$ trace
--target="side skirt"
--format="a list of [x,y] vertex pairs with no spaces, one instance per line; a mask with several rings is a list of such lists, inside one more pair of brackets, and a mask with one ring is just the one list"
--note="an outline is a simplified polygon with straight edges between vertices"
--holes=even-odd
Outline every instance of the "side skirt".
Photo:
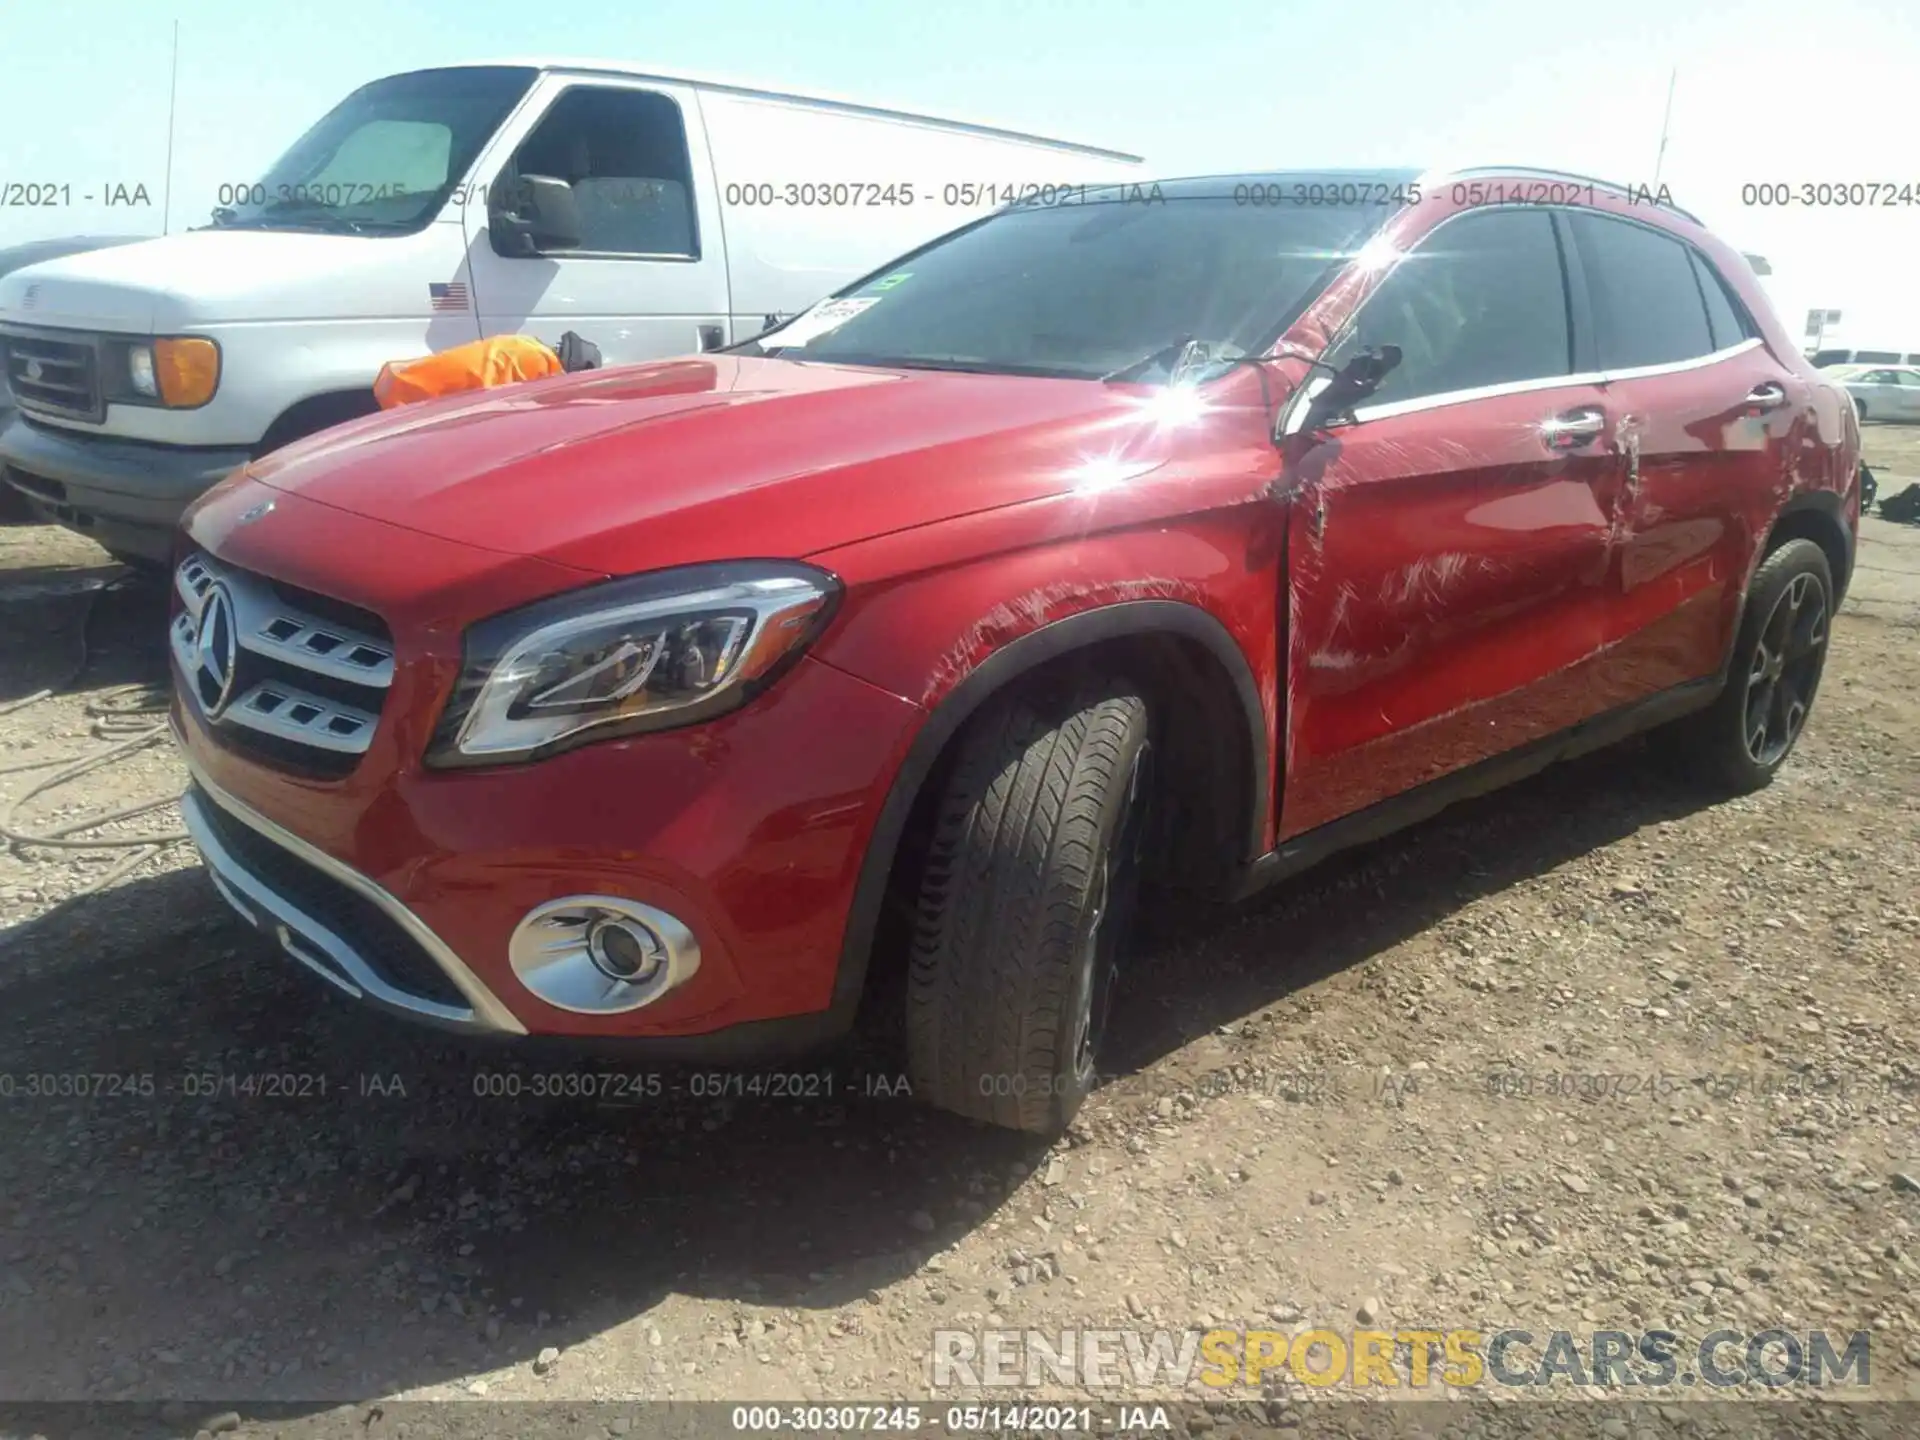
[[1483,761],[1287,840],[1243,869],[1227,897],[1235,902],[1298,874],[1334,854],[1373,841],[1430,818],[1456,802],[1492,792],[1541,771],[1558,762],[1597,750],[1712,705],[1725,683],[1724,673],[1691,681],[1586,720],[1564,730]]

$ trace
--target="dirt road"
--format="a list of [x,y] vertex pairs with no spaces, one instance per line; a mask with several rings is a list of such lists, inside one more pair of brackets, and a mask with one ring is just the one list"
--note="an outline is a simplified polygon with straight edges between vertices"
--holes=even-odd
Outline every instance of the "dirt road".
[[[1054,1150],[930,1114],[898,1096],[879,1057],[833,1056],[831,1099],[648,1095],[640,1078],[603,1104],[534,1094],[556,1068],[389,1024],[333,1001],[231,919],[187,849],[0,852],[0,1400],[143,1402],[148,1410],[92,1413],[99,1434],[193,1434],[204,1422],[251,1435],[452,1433],[500,1400],[567,1400],[539,1413],[571,1434],[630,1433],[591,1401],[872,1399],[966,1392],[929,1389],[938,1330],[1457,1329],[1871,1332],[1871,1383],[1845,1396],[1910,1402],[1871,1421],[1920,1434],[1920,1278],[1920,529],[1871,520],[1812,723],[1788,771],[1761,795],[1713,805],[1674,781],[1641,743],[1564,767],[1326,867],[1147,956],[1126,999],[1113,1076]],[[164,743],[147,744],[140,685],[165,682],[154,594],[97,587],[121,573],[83,542],[49,529],[0,529],[0,708],[50,686],[61,693],[0,716],[0,769],[127,745],[121,760],[26,805],[14,824],[36,829],[178,790],[182,772]],[[1605,1434],[1758,1433],[1751,1388],[1742,1405],[1603,1407]],[[1352,1387],[1319,1388],[1283,1366],[1224,1398],[1258,1402],[1250,1424],[1307,1429]],[[1882,476],[1920,476],[1920,432],[1870,428]],[[177,827],[166,808],[112,826],[119,839]],[[53,770],[0,772],[0,805]],[[131,856],[140,866],[94,896],[72,898]],[[1055,1383],[990,1398],[1085,1395]],[[1180,1426],[1242,1424],[1234,1407]]]

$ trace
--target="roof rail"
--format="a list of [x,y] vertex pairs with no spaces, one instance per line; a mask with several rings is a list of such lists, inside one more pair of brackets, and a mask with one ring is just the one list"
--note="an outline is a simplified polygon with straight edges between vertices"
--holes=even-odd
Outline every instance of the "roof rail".
[[[1604,189],[1612,193],[1634,198],[1639,195],[1631,186],[1577,173],[1542,167],[1518,165],[1481,165],[1443,172],[1434,178],[1438,180],[1462,176],[1497,174],[1531,175],[1578,182]],[[1706,224],[1698,216],[1678,205],[1670,202],[1652,202],[1703,228]]]

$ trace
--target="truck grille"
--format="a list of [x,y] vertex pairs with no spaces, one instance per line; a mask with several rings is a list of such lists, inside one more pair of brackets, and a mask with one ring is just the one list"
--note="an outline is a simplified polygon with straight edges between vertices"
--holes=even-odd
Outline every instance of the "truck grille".
[[4,346],[6,380],[17,405],[23,410],[96,421],[104,418],[95,346],[87,342],[58,338],[47,332],[12,332],[0,337],[0,346]]
[[393,674],[394,648],[385,623],[369,612],[192,554],[177,567],[174,583],[183,607],[170,624],[170,641],[180,688],[218,741],[280,767],[326,778],[348,774],[370,746]]

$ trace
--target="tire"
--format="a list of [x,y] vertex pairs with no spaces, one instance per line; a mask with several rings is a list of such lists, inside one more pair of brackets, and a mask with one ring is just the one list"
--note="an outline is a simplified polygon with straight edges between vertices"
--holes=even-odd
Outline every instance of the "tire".
[[1863,400],[1856,398],[1854,402],[1859,420],[1863,422],[1867,419],[1868,413],[1866,404]]
[[968,728],[941,797],[919,888],[907,994],[907,1063],[914,1094],[961,1116],[1031,1133],[1055,1136],[1068,1125],[1093,1087],[1122,945],[1133,925],[1145,855],[1151,782],[1150,707],[1125,682],[1088,678],[995,700]]
[[1767,786],[1791,753],[1813,704],[1823,668],[1834,609],[1832,577],[1824,552],[1811,540],[1791,538],[1765,557],[1750,586],[1724,689],[1712,706],[1679,723],[1679,755],[1690,772],[1717,788],[1739,795]]

